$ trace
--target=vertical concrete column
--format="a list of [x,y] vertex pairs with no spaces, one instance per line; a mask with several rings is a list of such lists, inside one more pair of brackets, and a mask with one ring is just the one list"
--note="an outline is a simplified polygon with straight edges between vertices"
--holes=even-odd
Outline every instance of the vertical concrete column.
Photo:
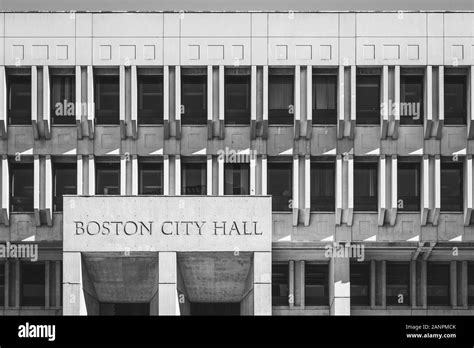
[[377,289],[376,285],[377,265],[375,260],[371,260],[370,263],[370,303],[371,309],[375,309],[375,308],[377,304]]
[[119,71],[119,114],[121,134],[122,139],[126,139],[126,128],[125,130],[126,122],[126,85],[125,66],[120,64]]
[[464,225],[467,226],[470,224],[472,210],[473,208],[473,164],[472,155],[467,155],[464,164],[464,221]]
[[301,113],[300,109],[301,99],[301,68],[298,64],[295,68],[294,94],[294,109],[293,107],[294,115],[294,139],[298,139],[300,135],[300,121]]
[[130,190],[132,195],[138,195],[138,160],[137,155],[132,155],[131,159],[132,173],[132,181],[131,179],[132,185],[131,190]]
[[341,225],[343,206],[343,169],[342,156],[337,154],[336,159],[336,175],[335,182],[336,186],[335,193],[336,194],[335,201],[335,209],[336,207],[335,216],[335,225]]
[[158,311],[159,315],[179,315],[179,307],[177,287],[177,257],[176,252],[159,252],[158,255],[158,299]]
[[126,155],[122,155],[120,159],[120,195],[125,195],[128,193],[126,192],[127,186],[126,184],[127,180],[127,161],[128,159]]
[[[224,185],[225,181],[224,174],[225,176],[224,169],[224,165],[225,165],[223,156],[218,156],[217,162],[218,166],[218,195],[220,196],[224,195]],[[212,176],[212,171],[211,174]]]
[[391,133],[392,139],[398,139],[399,128],[400,120],[400,67],[398,64],[396,67],[395,65],[394,76],[394,101],[395,107],[393,111],[393,122],[392,131]]
[[254,277],[254,315],[272,315],[272,301],[271,278],[271,269],[272,265],[271,256],[271,252],[255,252],[253,261]]
[[251,67],[251,138],[252,140],[256,138],[256,134],[257,112],[257,68],[254,64]]
[[93,155],[89,155],[88,164],[88,193],[91,197],[95,195],[96,186],[95,175],[95,162],[94,157]]
[[82,81],[81,66],[76,66],[75,69],[75,115],[77,130],[77,135],[78,139],[82,139],[83,135],[81,122],[82,120]]
[[83,181],[84,174],[83,176],[83,155],[79,155],[78,154],[76,164],[77,162],[77,195],[82,195],[84,194]]
[[304,213],[305,211],[304,220],[304,224],[305,226],[309,226],[310,222],[311,198],[311,174],[310,176],[311,168],[311,162],[310,155],[306,155],[305,157],[304,168]]
[[357,73],[356,75],[357,70],[355,65],[351,65],[350,76],[350,88],[351,94],[350,109],[350,123],[349,138],[352,139],[354,138],[356,121],[356,79]]
[[307,124],[306,129],[306,139],[311,139],[312,135],[312,121],[313,117],[312,112],[313,105],[312,104],[312,66],[308,65],[306,68],[306,120]]
[[420,286],[418,295],[419,299],[419,304],[420,302],[423,308],[427,308],[427,261],[423,260],[421,260],[420,262],[419,260],[420,272]]
[[460,294],[460,299],[458,299],[458,301],[463,308],[467,308],[468,306],[468,262],[464,260],[460,262],[461,270],[460,274],[461,278],[459,284],[461,288],[459,292],[459,288],[458,290],[458,294]]
[[396,222],[397,213],[398,207],[398,160],[396,155],[391,156],[391,184],[390,211],[391,209],[390,218],[390,226],[394,226]]
[[267,195],[267,178],[268,180],[267,173],[267,157],[266,155],[262,155],[262,195]]
[[457,261],[452,260],[451,262],[450,260],[450,304],[452,308],[457,307]]
[[7,138],[7,123],[8,125],[7,118],[7,92],[6,79],[5,66],[0,66],[0,139],[4,139]]
[[181,138],[181,116],[182,112],[181,95],[181,71],[180,66],[175,66],[175,110],[176,132],[176,138],[179,139]]
[[[50,95],[50,83],[49,66],[43,66],[43,119],[44,135],[46,139],[51,139],[51,118]],[[66,115],[61,115],[64,116]]]
[[170,89],[169,72],[169,67],[170,66],[167,65],[163,66],[163,121],[164,135],[164,139],[168,140],[170,135],[169,132],[169,106],[170,92],[169,87]]
[[[212,155],[208,155],[207,158],[206,178],[207,180],[207,195],[211,195],[213,194],[212,190],[213,186],[213,162]],[[218,179],[219,191],[219,195],[221,195],[220,190],[221,181],[220,172],[219,173]],[[218,163],[220,166],[219,162],[221,158],[220,157],[222,156],[219,156]]]
[[381,133],[380,135],[381,139],[385,139],[387,135],[388,126],[389,110],[389,90],[388,92],[389,86],[389,77],[388,66],[384,64],[382,71],[382,106],[383,106],[382,110],[381,121]]
[[353,215],[354,205],[354,163],[353,156],[348,154],[347,163],[347,214],[347,218],[346,222],[348,226],[352,226]]
[[131,112],[130,116],[131,120],[131,127],[132,135],[133,139],[137,139],[138,135],[137,133],[138,115],[138,104],[137,100],[138,96],[137,85],[138,83],[137,68],[134,64],[131,68],[131,97],[130,102],[131,108]]
[[88,130],[88,135],[90,139],[94,139],[94,123],[95,115],[94,92],[94,80],[93,67],[88,65],[87,70],[87,94],[88,112],[87,116]]
[[263,66],[263,111],[262,118],[263,116],[262,127],[262,136],[265,140],[267,138],[268,124],[268,84],[269,86],[268,66]]
[[1,215],[2,221],[7,227],[9,224],[9,220],[10,198],[10,182],[9,167],[8,158],[5,154],[1,158],[2,169],[1,172],[2,173],[1,180],[2,189],[1,202]]
[[288,301],[289,303],[289,307],[292,308],[294,307],[295,301],[295,263],[292,259],[289,262],[289,270],[288,279],[289,287],[288,285],[289,291]]
[[[432,66],[427,66],[426,68],[425,81],[426,89],[425,96],[425,103],[424,110],[426,110],[425,115],[420,115],[420,117],[425,117],[424,124],[424,138],[429,139],[431,135],[432,131],[433,124],[432,99],[433,78],[432,75]],[[439,123],[435,126],[438,127]]]
[[40,218],[40,194],[41,190],[40,185],[40,159],[38,155],[34,155],[34,161],[33,159],[34,165],[34,214],[35,218],[36,226],[40,226],[41,223]]
[[175,177],[175,195],[181,195],[181,159],[179,155],[177,155],[176,154],[174,163]]
[[387,196],[386,191],[386,158],[384,154],[379,157],[378,184],[378,196],[379,194],[378,201],[378,225],[382,226],[384,225],[386,209],[386,202]]
[[225,113],[225,68],[222,64],[219,67],[219,84],[218,88],[219,88],[218,92],[219,96],[219,116],[218,114],[219,120],[219,139],[223,139],[224,138],[224,134],[225,128],[224,129]]
[[442,130],[444,123],[444,66],[439,66],[438,75],[438,120],[437,135],[436,133],[437,139],[440,139],[442,134]]
[[469,92],[468,97],[470,101],[469,105],[468,116],[469,114],[468,120],[467,127],[468,125],[467,132],[467,136],[470,141],[474,138],[474,65],[469,68],[469,75],[468,90]]
[[48,226],[52,226],[53,206],[53,176],[52,172],[53,172],[51,157],[50,155],[46,155],[45,158],[45,208],[44,206],[46,221]]
[[45,261],[45,295],[45,308],[48,309],[51,307],[50,288],[50,275],[51,269],[50,265],[51,261]]
[[300,260],[295,263],[295,305],[301,308],[305,308],[305,262],[304,260]]
[[386,308],[386,260],[382,260],[381,262],[380,260],[380,279],[379,286],[381,298],[381,304],[383,308]]
[[20,307],[20,261],[19,259],[15,259],[14,265],[15,271],[15,278],[14,291],[15,295],[14,296],[14,307],[17,309],[21,308]]
[[426,225],[428,217],[430,206],[430,185],[429,156],[424,154],[422,161],[421,172],[422,177],[421,188],[421,225]]
[[417,261],[415,260],[411,260],[409,269],[410,275],[409,279],[410,281],[410,300],[411,308],[414,308],[413,309],[417,307]]
[[298,224],[299,210],[299,157],[298,155],[294,155],[293,160],[293,199],[292,203],[293,221],[293,226],[297,226]]
[[434,203],[432,215],[432,221],[433,225],[437,225],[440,213],[441,201],[441,162],[440,155],[435,155],[434,160],[433,158],[434,166],[433,164],[434,170],[433,176],[434,178],[434,187],[432,188],[434,191]]
[[[77,252],[63,252],[63,315],[88,315],[99,314],[99,303],[95,291],[89,281],[88,283],[87,272],[83,272],[82,267],[83,267],[81,253]],[[84,274],[86,278],[84,279]]]
[[337,99],[338,97],[337,114],[338,112],[337,129],[337,138],[341,140],[344,136],[345,117],[345,113],[344,90],[345,90],[344,83],[345,76],[344,75],[344,66],[340,65],[338,69],[338,83],[337,88],[338,94]]
[[208,135],[208,139],[211,140],[213,136],[213,66],[207,66],[207,117]]
[[38,103],[38,81],[37,66],[32,66],[31,69],[31,119],[33,131],[34,139],[38,139],[39,137],[38,124],[38,115],[37,111]]
[[329,295],[330,315],[350,315],[350,258],[331,258],[329,264]]
[[170,193],[170,164],[169,155],[164,155],[163,158],[163,195],[168,196]]
[[251,152],[250,159],[250,195],[256,195],[256,173],[257,159],[256,154],[255,156],[253,152]]

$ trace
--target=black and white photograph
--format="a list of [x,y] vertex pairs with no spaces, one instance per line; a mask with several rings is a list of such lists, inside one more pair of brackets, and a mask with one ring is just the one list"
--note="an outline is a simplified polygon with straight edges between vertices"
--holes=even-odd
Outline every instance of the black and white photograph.
[[185,344],[190,346],[273,345],[281,343],[294,347],[318,343],[335,346],[474,346],[474,0],[291,0],[0,0],[0,347],[124,345],[130,347]]

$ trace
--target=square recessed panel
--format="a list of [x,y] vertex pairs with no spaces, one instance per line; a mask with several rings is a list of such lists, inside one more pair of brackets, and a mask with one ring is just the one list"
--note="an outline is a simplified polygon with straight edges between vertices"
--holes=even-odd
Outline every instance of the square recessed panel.
[[224,46],[222,45],[209,45],[208,48],[208,59],[215,60],[223,60],[224,58]]
[[463,60],[464,58],[464,49],[463,45],[453,45],[452,44],[451,49],[452,58],[455,59]]
[[383,59],[386,60],[396,60],[400,59],[399,45],[383,45]]
[[288,46],[286,45],[276,45],[276,59],[279,60],[287,60],[288,58]]
[[35,60],[47,60],[49,57],[49,47],[46,45],[33,45],[32,48],[32,59]]
[[244,58],[244,46],[242,45],[232,45],[232,59],[235,60],[243,60]]
[[119,50],[120,54],[120,58],[121,60],[125,59],[134,60],[136,59],[136,46],[134,45],[120,45]]
[[332,47],[329,45],[322,45],[319,47],[319,51],[320,59],[323,60],[331,60],[332,58]]
[[100,60],[111,60],[111,46],[109,45],[100,45],[99,50],[99,56]]
[[57,45],[56,48],[56,59],[59,60],[67,60],[68,58],[68,46],[66,45]]
[[155,60],[155,46],[153,45],[145,45],[143,49],[143,56],[145,60]]
[[374,60],[375,58],[375,45],[364,45],[363,48],[363,58],[366,60]]
[[296,45],[295,51],[296,59],[301,60],[311,60],[312,58],[312,46],[310,45]]
[[198,45],[189,45],[188,48],[188,55],[190,60],[199,60],[200,58],[200,46]]
[[23,60],[24,58],[24,46],[22,45],[13,45],[12,48],[12,55],[14,60],[18,60],[16,59]]
[[417,45],[408,45],[407,48],[407,58],[410,60],[419,60],[419,46]]

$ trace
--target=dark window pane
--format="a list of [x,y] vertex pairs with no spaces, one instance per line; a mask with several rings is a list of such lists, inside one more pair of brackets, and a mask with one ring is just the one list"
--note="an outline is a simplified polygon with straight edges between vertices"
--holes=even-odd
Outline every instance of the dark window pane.
[[206,195],[207,191],[206,164],[204,163],[184,163],[182,166],[182,195]]
[[20,280],[21,278],[20,286],[21,290],[20,303],[21,306],[45,306],[45,264],[41,262],[30,263],[28,262],[22,262],[20,271],[21,275]]
[[268,92],[269,96],[268,107],[268,124],[293,124],[294,94],[294,79],[292,75],[269,75],[269,83]]
[[163,167],[162,163],[151,163],[140,163],[139,168],[139,194],[146,195],[163,195]]
[[313,75],[312,88],[313,118],[313,124],[336,124],[337,116],[337,76],[333,75]]
[[354,187],[354,211],[376,211],[378,207],[377,180],[378,182],[377,173],[377,163],[369,163],[366,162],[362,163],[355,163],[354,166]]
[[462,163],[441,163],[441,211],[463,211],[463,168]]
[[380,105],[381,101],[380,96],[380,75],[358,75],[356,79],[356,120],[357,124],[380,124]]
[[361,305],[366,306],[370,305],[370,263],[350,263],[350,299],[351,305]]
[[68,163],[55,164],[54,171],[54,188],[53,207],[54,211],[63,211],[63,195],[73,195],[77,194],[77,165]]
[[386,299],[387,305],[410,305],[410,270],[409,263],[395,262],[387,262],[386,267]]
[[272,264],[272,306],[289,306],[289,284],[288,280],[289,272],[289,268],[288,263],[280,264]]
[[474,262],[469,262],[468,265],[468,304],[471,305],[469,306],[474,305]]
[[207,76],[203,75],[182,75],[181,78],[182,89],[181,102],[185,112],[182,115],[182,124],[207,124]]
[[467,107],[467,91],[466,76],[462,75],[444,75],[444,109],[445,115],[444,123],[448,125],[454,124],[466,125]]
[[322,265],[306,263],[305,268],[305,306],[329,306],[328,281],[328,265]]
[[120,163],[96,163],[96,194],[101,195],[116,195],[120,194]]
[[247,163],[241,163],[237,164],[233,163],[226,163],[224,169],[224,181],[225,179],[224,194],[227,195],[249,195],[250,165]]
[[8,116],[9,124],[14,125],[26,125],[31,124],[31,79],[30,75],[11,75],[7,77],[8,89]]
[[268,163],[268,194],[272,196],[272,211],[291,211],[290,202],[292,198],[292,163]]
[[33,212],[34,186],[34,172],[32,163],[22,164],[15,164],[11,164],[11,212]]
[[138,74],[137,89],[138,90],[137,103],[138,111],[137,109],[138,123],[141,124],[163,124],[163,75],[142,75]]
[[420,211],[420,164],[418,163],[398,162],[398,210],[403,211]]
[[150,315],[150,303],[100,303],[99,308],[99,312],[101,316],[146,316]]
[[53,75],[51,78],[51,110],[52,120],[54,124],[75,124],[75,79],[74,75]]
[[316,211],[335,211],[335,163],[312,162],[311,165],[311,210]]
[[250,124],[250,76],[246,75],[225,75],[225,124]]
[[97,124],[119,124],[119,77],[116,75],[96,75],[94,80],[95,82],[95,116]]
[[427,302],[428,306],[437,306],[446,305],[446,306],[450,304],[450,268],[449,264],[430,263],[430,261],[427,265]]
[[402,75],[400,78],[400,102],[401,102],[399,110],[400,114],[400,124],[423,124],[423,76],[417,75]]

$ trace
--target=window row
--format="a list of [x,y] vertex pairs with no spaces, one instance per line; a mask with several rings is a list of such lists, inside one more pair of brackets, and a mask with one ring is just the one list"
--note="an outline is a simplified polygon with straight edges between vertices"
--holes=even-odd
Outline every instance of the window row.
[[[336,191],[336,166],[334,161],[312,161],[310,171],[311,211],[331,212],[335,211]],[[355,211],[378,211],[378,162],[354,162],[354,184],[353,191]],[[271,162],[267,163],[267,193],[272,196],[272,211],[290,211],[293,197],[293,164],[289,162]],[[19,163],[11,162],[10,167],[10,176],[11,212],[33,212],[34,188],[34,167],[32,163]],[[419,162],[398,161],[398,211],[419,212],[421,203],[421,167]],[[441,162],[441,211],[463,212],[463,162]],[[62,197],[66,194],[77,194],[77,163],[64,163],[60,162],[53,165],[53,211],[62,211]],[[207,195],[207,163],[200,161],[184,161],[181,165],[181,195]],[[138,194],[147,195],[162,195],[164,178],[163,162],[138,161]],[[224,163],[224,195],[250,195],[250,163]],[[99,195],[120,195],[120,162],[95,162],[95,193]]]
[[[225,123],[230,124],[250,124],[251,114],[251,77],[249,68],[226,68],[224,79],[224,101]],[[207,124],[208,95],[208,78],[206,69],[181,68],[181,119],[183,124]],[[270,68],[268,79],[268,124],[293,124],[294,120],[295,87],[294,69],[286,68]],[[379,124],[381,113],[385,107],[391,113],[395,105],[393,101],[389,101],[388,106],[381,103],[382,77],[380,69],[361,69],[357,70],[356,85],[356,124]],[[137,68],[137,120],[139,124],[163,124],[163,75],[160,69]],[[334,69],[315,69],[312,78],[312,112],[314,124],[336,124],[338,103],[338,71]],[[97,124],[119,124],[120,94],[120,79],[118,69],[101,69],[94,72],[94,97],[95,119]],[[424,69],[402,69],[400,74],[399,107],[400,124],[423,124],[425,104],[425,82]],[[75,124],[75,74],[73,69],[51,69],[50,76],[50,95],[51,119],[53,124]],[[8,69],[6,78],[8,99],[8,123],[12,125],[31,124],[31,76],[29,70],[19,69]],[[466,124],[468,105],[468,85],[467,72],[461,69],[446,69],[444,79],[444,106],[445,124]]]
[[[410,273],[410,262],[393,262],[387,261],[386,266],[385,290],[386,296],[386,305],[391,306],[411,306]],[[306,262],[304,268],[304,282],[305,306],[329,306],[329,265],[325,264]],[[450,264],[442,262],[427,262],[426,286],[427,306],[450,306],[451,302],[450,269]],[[371,268],[369,262],[350,262],[350,297],[351,305],[358,306],[371,306]],[[290,294],[289,263],[273,263],[272,270],[272,300],[273,306],[288,306],[292,298]],[[474,263],[469,262],[468,269],[467,289],[468,295],[468,305],[474,305]]]

